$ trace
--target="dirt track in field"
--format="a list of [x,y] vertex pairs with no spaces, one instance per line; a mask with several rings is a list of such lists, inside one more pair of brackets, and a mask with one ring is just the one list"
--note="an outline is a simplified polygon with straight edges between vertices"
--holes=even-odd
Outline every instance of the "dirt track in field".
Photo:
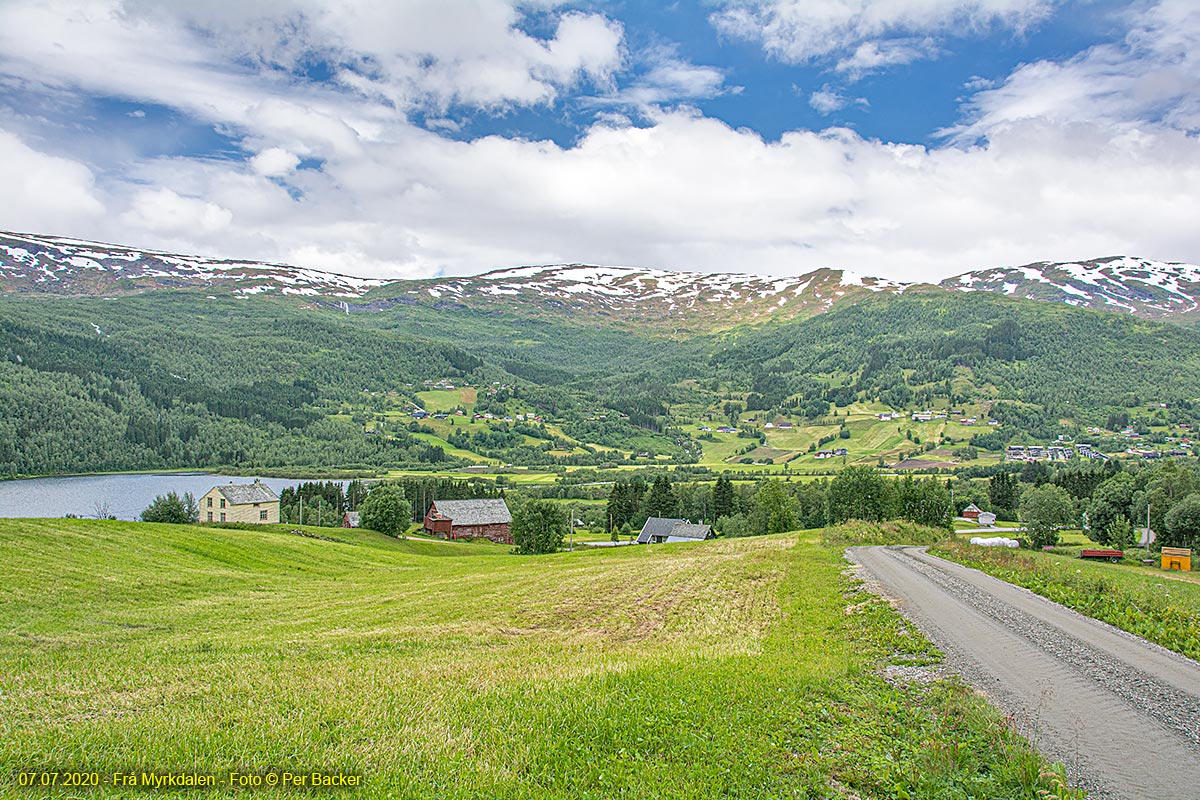
[[1129,800],[1200,800],[1200,667],[1198,663],[988,575],[926,554],[923,548],[860,547],[848,550],[848,558],[862,566],[860,574],[872,589],[899,602],[900,609],[946,654],[947,665],[993,700],[1048,758],[1065,763],[1074,782],[1090,791],[1090,797]]

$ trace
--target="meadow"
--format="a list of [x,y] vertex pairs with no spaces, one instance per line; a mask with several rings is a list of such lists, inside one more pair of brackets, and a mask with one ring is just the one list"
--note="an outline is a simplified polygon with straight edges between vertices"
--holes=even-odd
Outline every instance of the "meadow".
[[[128,797],[103,781],[118,771],[273,774],[319,770],[360,775],[363,785],[343,796],[444,798],[757,797],[961,798],[1076,797],[990,706],[958,683],[886,680],[900,666],[919,673],[939,656],[889,605],[862,593],[843,562],[840,546],[822,546],[815,531],[756,538],[517,557],[502,546],[391,539],[360,530],[307,529],[325,540],[294,536],[281,526],[250,530],[74,520],[2,520],[0,538],[0,792],[11,796]],[[91,770],[104,777],[100,786],[67,791],[15,788],[21,770]],[[220,784],[188,797],[222,797],[237,793]],[[263,787],[253,796],[295,796],[297,791]]]

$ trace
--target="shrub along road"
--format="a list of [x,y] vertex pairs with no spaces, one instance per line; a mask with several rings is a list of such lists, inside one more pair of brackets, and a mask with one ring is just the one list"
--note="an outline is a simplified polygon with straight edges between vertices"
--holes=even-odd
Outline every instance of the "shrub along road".
[[1079,784],[1091,790],[1090,797],[1169,800],[1194,800],[1200,781],[1200,664],[980,572],[925,554],[923,548],[857,547],[847,551],[851,559],[865,568],[868,585],[899,601],[901,610],[946,654],[947,662],[997,703],[1047,756],[1065,763]]

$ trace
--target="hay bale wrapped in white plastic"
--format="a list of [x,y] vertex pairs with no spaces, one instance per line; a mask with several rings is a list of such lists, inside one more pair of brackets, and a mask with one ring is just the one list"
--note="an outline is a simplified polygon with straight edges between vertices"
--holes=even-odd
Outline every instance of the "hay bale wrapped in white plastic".
[[1018,541],[1004,537],[992,537],[988,538],[980,537],[972,537],[969,544],[990,547],[1002,547],[1017,548],[1020,546]]

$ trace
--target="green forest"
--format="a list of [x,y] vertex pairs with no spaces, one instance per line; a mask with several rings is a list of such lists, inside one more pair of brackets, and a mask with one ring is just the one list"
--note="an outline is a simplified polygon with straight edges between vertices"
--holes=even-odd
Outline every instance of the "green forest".
[[[675,465],[773,457],[762,430],[746,422],[781,417],[833,427],[818,442],[861,435],[842,420],[852,404],[908,411],[966,405],[985,409],[998,425],[959,437],[975,451],[999,452],[1009,441],[1072,435],[1085,426],[1136,427],[1151,435],[1153,425],[1200,425],[1200,334],[1193,330],[1124,316],[985,294],[953,295],[920,289],[841,305],[815,317],[692,337],[633,331],[598,316],[566,322],[472,309],[398,305],[350,314],[337,305],[290,298],[208,296],[192,290],[162,290],[114,298],[0,297],[0,475],[8,477],[172,468],[295,470],[315,474],[440,470],[485,464],[561,470],[643,464]],[[440,420],[416,420],[410,414],[423,407],[422,393],[436,386],[472,387]],[[698,426],[727,420],[739,431],[725,450]]]

